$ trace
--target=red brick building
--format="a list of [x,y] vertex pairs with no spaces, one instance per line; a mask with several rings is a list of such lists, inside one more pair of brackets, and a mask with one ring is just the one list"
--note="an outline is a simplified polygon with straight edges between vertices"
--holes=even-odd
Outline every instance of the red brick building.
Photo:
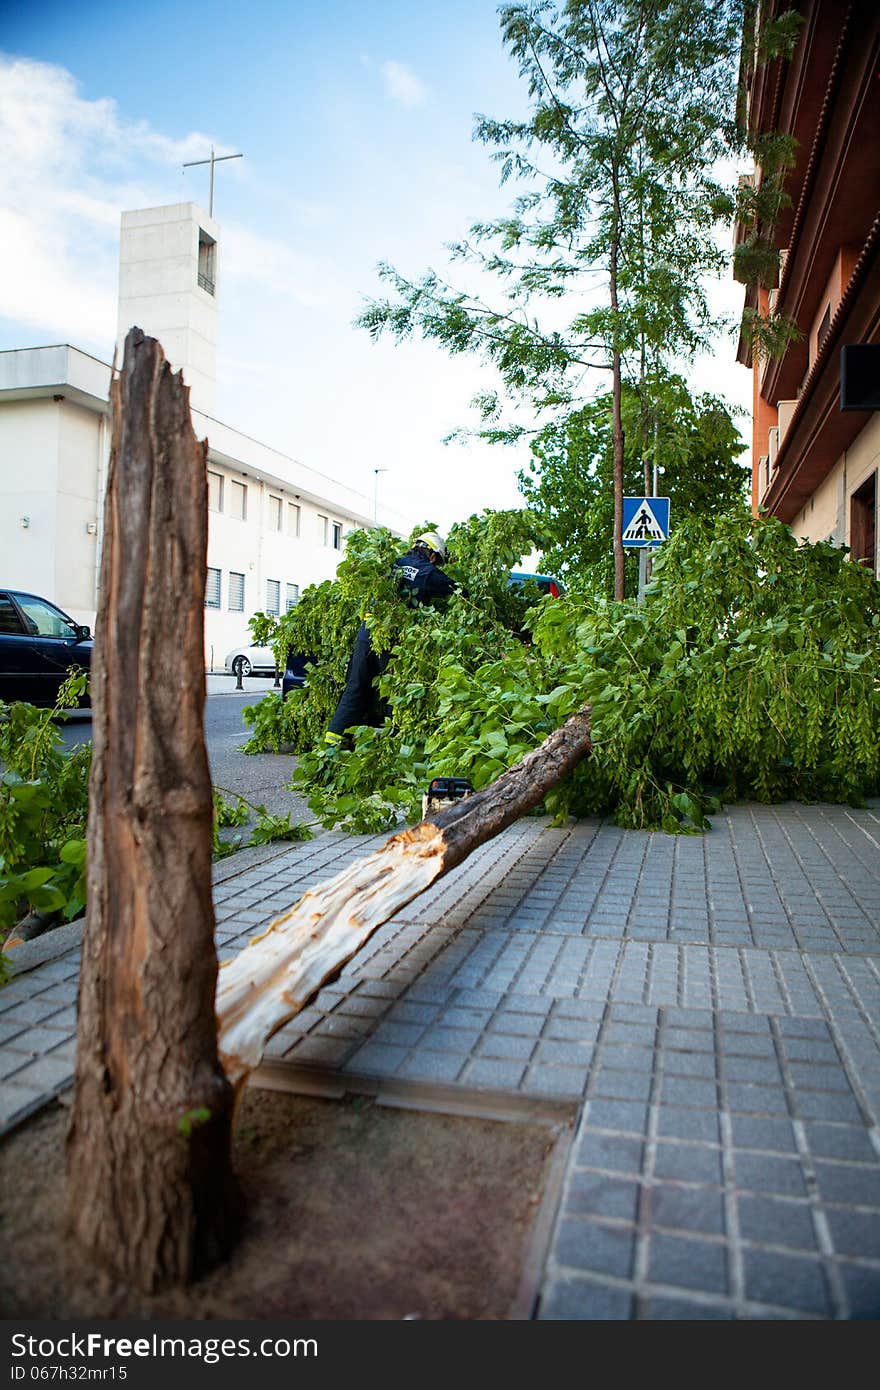
[[[743,69],[748,84],[747,117],[750,131],[787,133],[796,139],[795,162],[785,181],[791,201],[767,232],[780,252],[779,286],[770,290],[746,290],[746,306],[793,317],[802,335],[780,357],[761,361],[742,338],[737,358],[754,370],[752,504],[782,519],[800,537],[849,545],[854,556],[878,571],[878,471],[880,467],[880,410],[841,409],[841,348],[880,343],[880,2],[876,0],[765,0],[757,5],[756,35],[745,38]],[[793,56],[761,66],[752,59],[762,24],[793,6],[803,17]],[[876,347],[863,384],[880,405],[880,346]]]

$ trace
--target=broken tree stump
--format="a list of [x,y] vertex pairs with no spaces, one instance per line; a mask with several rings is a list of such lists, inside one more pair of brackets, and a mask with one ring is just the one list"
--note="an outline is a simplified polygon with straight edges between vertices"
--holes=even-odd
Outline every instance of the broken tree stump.
[[480,846],[537,805],[548,791],[591,750],[589,707],[585,707],[488,787],[465,798],[414,827],[393,835],[380,849],[353,864],[332,879],[312,889],[220,969],[217,992],[218,1044],[221,1060],[230,1080],[239,1086],[259,1063],[267,1040],[307,1004],[324,982],[337,973],[377,928]]
[[206,443],[195,440],[183,377],[172,373],[159,344],[133,328],[126,339],[123,372],[113,387],[113,436],[105,510],[100,596],[92,669],[93,743],[88,826],[88,909],[80,979],[76,1087],[68,1145],[69,1221],[85,1249],[124,1279],[146,1290],[187,1282],[223,1258],[237,1237],[242,1204],[231,1166],[232,1089],[218,1061],[214,1007],[217,972],[211,887],[212,793],[203,730],[205,692],[203,632],[207,541]]

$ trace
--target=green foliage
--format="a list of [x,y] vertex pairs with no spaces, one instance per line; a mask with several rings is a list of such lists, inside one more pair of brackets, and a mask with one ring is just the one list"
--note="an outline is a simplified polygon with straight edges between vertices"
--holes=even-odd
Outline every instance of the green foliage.
[[[216,786],[213,789],[213,859],[226,858],[244,846],[251,847],[279,841],[302,841],[312,838],[312,831],[308,826],[291,822],[289,812],[282,816],[270,813],[263,804],[254,804],[241,795]],[[245,825],[253,813],[257,818],[247,842],[240,833],[230,839],[220,836],[221,829]]]
[[[651,375],[641,382],[624,383],[622,413],[625,431],[624,493],[637,496],[653,489],[643,476],[656,460],[662,470],[658,492],[671,498],[671,514],[674,525],[691,516],[709,518],[737,507],[744,510],[747,467],[738,461],[742,441],[727,406],[708,393],[693,399],[680,377]],[[612,596],[614,575],[610,538],[613,533],[613,454],[611,397],[606,393],[560,422],[544,428],[533,442],[530,469],[520,474],[520,488],[534,514],[543,539],[544,562],[549,571],[600,595]],[[627,558],[627,595],[636,594],[639,559],[632,551]]]
[[86,688],[86,675],[74,675],[63,684],[53,709],[38,709],[24,703],[0,704],[0,873],[0,927],[11,927],[28,908],[59,913],[68,921],[82,910],[85,900],[85,833],[90,748],[81,748],[69,753],[63,748],[55,722],[66,708],[75,707]]
[[178,1122],[178,1132],[185,1138],[190,1138],[193,1132],[208,1123],[211,1118],[212,1113],[209,1107],[198,1107],[192,1109],[181,1116]]
[[[509,399],[539,412],[564,413],[593,393],[592,369],[620,373],[620,356],[632,376],[647,356],[657,367],[700,349],[715,325],[701,283],[725,264],[712,229],[732,213],[733,192],[717,183],[718,159],[738,144],[734,100],[741,17],[737,0],[671,0],[649,5],[642,0],[571,0],[560,6],[546,1],[503,5],[499,12],[503,43],[518,65],[531,105],[522,121],[477,117],[474,138],[489,146],[503,182],[515,177],[525,189],[507,215],[473,224],[467,237],[450,248],[454,257],[484,271],[489,289],[483,294],[463,292],[430,270],[414,281],[385,264],[378,269],[392,296],[370,301],[357,322],[375,338],[386,332],[399,341],[416,334],[436,341],[452,354],[475,353],[497,371]],[[477,398],[485,438],[500,441],[518,438],[526,426],[500,422],[496,397],[487,391]]]
[[501,624],[457,597],[442,611],[416,613],[397,641],[382,687],[392,710],[382,730],[359,729],[350,748],[318,748],[302,756],[295,781],[324,823],[371,831],[420,815],[420,795],[432,775],[464,775],[482,787],[519,759],[584,703],[591,704],[594,753],[548,795],[544,808],[557,817],[609,812],[624,826],[696,832],[723,797],[856,801],[877,789],[880,764],[880,587],[868,572],[832,545],[799,543],[775,520],[749,518],[740,511],[708,526],[697,518],[685,519],[658,555],[644,604],[610,602],[574,584],[565,599],[538,602],[525,619],[534,641],[525,644]]
[[[65,710],[75,707],[88,686],[85,674],[73,676],[62,686],[53,709],[36,708],[24,702],[0,705],[0,929],[14,925],[30,909],[57,915],[66,922],[81,914],[86,904],[86,829],[91,745],[69,750],[63,746],[57,725]],[[243,836],[221,840],[219,828],[245,824],[254,813],[256,817],[247,845],[258,845],[277,841],[310,839],[312,832],[307,826],[291,824],[290,815],[276,816],[234,794],[231,802],[214,789],[214,857],[223,858],[242,846]],[[0,959],[0,984],[6,968]]]

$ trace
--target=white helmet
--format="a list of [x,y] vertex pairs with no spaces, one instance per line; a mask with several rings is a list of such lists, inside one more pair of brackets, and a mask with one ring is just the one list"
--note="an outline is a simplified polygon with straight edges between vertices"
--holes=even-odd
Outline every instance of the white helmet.
[[446,542],[439,532],[433,531],[429,531],[419,535],[414,542],[414,546],[424,546],[427,550],[437,553],[441,560],[447,560],[447,555]]

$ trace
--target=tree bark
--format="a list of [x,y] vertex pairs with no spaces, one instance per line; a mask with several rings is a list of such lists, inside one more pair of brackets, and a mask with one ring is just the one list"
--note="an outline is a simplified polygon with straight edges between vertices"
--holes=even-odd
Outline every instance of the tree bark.
[[497,781],[415,826],[391,837],[381,848],[310,891],[221,969],[218,983],[217,1006],[220,1056],[230,1080],[239,1086],[259,1063],[267,1040],[307,1004],[321,986],[341,969],[377,928],[473,851],[537,805],[552,787],[591,750],[589,707],[583,708]]
[[92,671],[93,743],[88,830],[88,910],[80,980],[76,1092],[68,1142],[69,1216],[75,1236],[93,1257],[145,1291],[189,1281],[226,1256],[238,1233],[242,1202],[231,1166],[232,1091],[218,1060],[214,1008],[217,969],[211,884],[212,794],[203,730],[205,689],[203,635],[207,540],[206,449],[194,436],[184,380],[172,372],[158,343],[133,328],[127,337],[122,375],[113,388],[113,437],[106,499],[100,596]]

